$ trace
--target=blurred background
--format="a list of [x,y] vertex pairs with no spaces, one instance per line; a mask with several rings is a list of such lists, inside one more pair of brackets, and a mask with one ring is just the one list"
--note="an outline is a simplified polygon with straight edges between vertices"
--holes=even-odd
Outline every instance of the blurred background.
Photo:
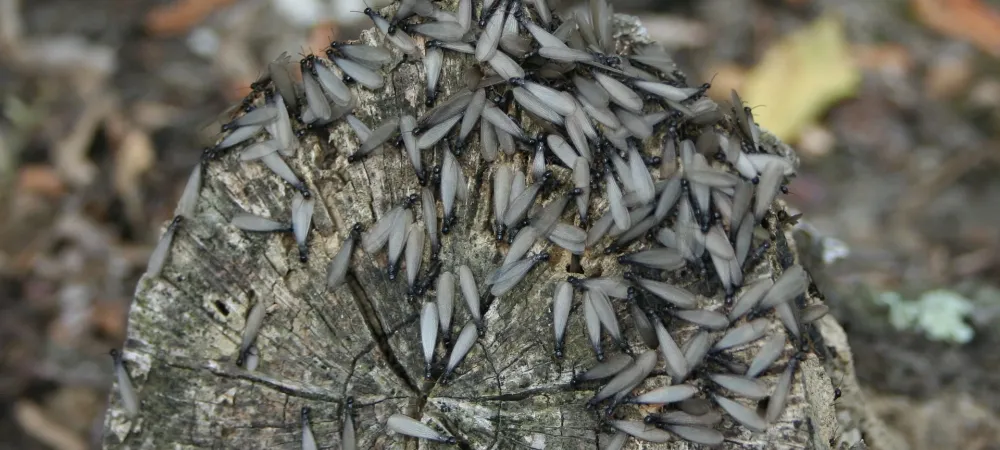
[[[730,88],[739,90],[761,124],[798,148],[803,165],[786,199],[804,214],[799,224],[817,256],[830,264],[819,278],[831,306],[850,336],[860,379],[872,406],[915,449],[1000,449],[1000,284],[1000,7],[998,0],[611,0],[617,11],[639,15],[651,36],[673,51],[691,81],[712,81],[714,98],[728,101]],[[202,147],[212,142],[225,108],[242,98],[267,62],[282,52],[321,51],[333,39],[351,39],[366,26],[362,0],[0,0],[0,448],[78,450],[97,448],[111,373],[108,349],[122,344],[130,299],[151,250]]]

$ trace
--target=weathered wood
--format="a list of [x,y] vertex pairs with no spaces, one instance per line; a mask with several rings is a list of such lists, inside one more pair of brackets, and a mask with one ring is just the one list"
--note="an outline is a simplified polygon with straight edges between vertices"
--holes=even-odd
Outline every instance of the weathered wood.
[[[347,283],[329,292],[325,285],[327,267],[355,222],[367,226],[420,187],[404,154],[392,146],[360,163],[349,164],[345,158],[359,147],[357,140],[347,125],[339,122],[324,133],[306,134],[297,155],[288,162],[317,198],[307,263],[300,263],[292,235],[242,233],[228,222],[240,210],[288,221],[293,190],[258,162],[242,163],[232,154],[207,164],[196,217],[181,223],[162,274],[140,280],[131,312],[124,356],[141,401],[139,417],[129,420],[114,393],[106,420],[104,446],[110,449],[185,448],[300,449],[300,408],[311,407],[312,430],[322,448],[338,448],[346,401],[351,398],[360,448],[418,448],[417,442],[386,431],[385,420],[395,412],[426,419],[457,438],[462,448],[592,448],[610,436],[611,428],[601,423],[602,413],[584,407],[599,386],[571,384],[573,375],[595,364],[579,311],[571,316],[562,360],[553,356],[550,304],[555,283],[568,277],[569,253],[551,247],[552,259],[536,267],[515,290],[489,304],[481,337],[449,382],[425,380],[419,334],[420,299],[408,298],[404,275],[390,282],[385,273],[385,254],[371,255],[356,247]],[[800,364],[786,412],[766,433],[753,433],[725,419],[726,448],[757,449],[825,448],[838,430],[832,386],[820,359],[810,353]],[[456,273],[463,263],[471,268],[487,303],[487,275],[501,263],[507,245],[496,242],[492,228],[491,175],[496,165],[483,163],[474,144],[459,158],[471,192],[468,201],[457,204],[458,222],[442,240],[442,269]],[[354,114],[373,128],[388,117],[424,111],[422,66],[403,61],[391,71],[384,90],[374,92],[355,87],[359,105]],[[261,362],[254,373],[236,365],[246,314],[256,302],[266,302],[269,310],[257,341]],[[797,253],[787,231],[771,229],[776,242],[753,274],[766,275]],[[622,274],[615,257],[602,255],[603,246],[590,250],[581,263],[587,276]],[[461,88],[466,59],[446,57],[440,99]],[[614,303],[632,349],[645,349],[630,323],[625,302]],[[624,43],[646,39],[635,19],[619,17]],[[452,340],[470,318],[457,285]],[[677,274],[671,281],[696,291],[703,287],[695,272]],[[631,439],[625,448],[692,448],[681,440],[668,444],[640,444]],[[685,342],[695,329],[675,322],[669,329],[678,342]],[[730,353],[740,362],[751,359],[759,343]],[[531,155],[518,154],[503,161],[528,170]],[[620,418],[642,420],[639,407],[619,407]],[[772,387],[784,362],[761,377]],[[448,350],[439,342],[434,362],[447,362]],[[704,305],[722,305],[721,292],[701,299]],[[666,382],[663,375],[645,381],[643,391]],[[371,44],[381,40],[369,30],[362,39]],[[569,170],[557,169],[556,177],[570,180]],[[796,353],[790,343],[781,361]],[[439,160],[424,160],[427,168],[440,164]],[[823,327],[840,328],[828,317]],[[420,442],[421,449],[445,446]],[[610,353],[616,346],[606,339],[604,346]]]

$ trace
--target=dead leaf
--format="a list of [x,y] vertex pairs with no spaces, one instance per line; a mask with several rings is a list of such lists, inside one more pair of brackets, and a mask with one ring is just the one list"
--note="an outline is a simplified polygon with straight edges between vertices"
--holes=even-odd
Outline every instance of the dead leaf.
[[929,27],[948,36],[973,43],[982,50],[996,57],[1000,57],[1000,12],[986,5],[980,0],[913,0],[912,4],[920,20]]
[[58,197],[65,192],[65,185],[54,168],[47,165],[36,164],[23,166],[19,169],[17,186],[20,190],[49,197]]
[[141,181],[143,174],[153,167],[156,157],[154,147],[151,139],[144,131],[137,129],[131,129],[126,132],[115,155],[114,182],[115,189],[123,202],[127,216],[133,225],[143,224],[143,206],[142,185]]
[[179,0],[170,4],[158,7],[149,12],[145,18],[145,24],[148,31],[154,35],[161,36],[176,36],[184,33],[203,21],[209,15],[215,11],[231,4],[235,0]]
[[850,53],[840,18],[828,16],[818,19],[809,26],[787,36],[768,50],[761,61],[748,76],[742,96],[749,106],[754,107],[754,118],[765,128],[779,138],[787,142],[794,141],[804,126],[813,122],[835,102],[856,93],[861,77],[860,73]]

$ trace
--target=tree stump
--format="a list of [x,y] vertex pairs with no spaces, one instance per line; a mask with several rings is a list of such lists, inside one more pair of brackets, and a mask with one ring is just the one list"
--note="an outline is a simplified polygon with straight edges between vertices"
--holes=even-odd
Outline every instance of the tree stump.
[[[130,314],[124,360],[141,403],[137,417],[130,417],[115,390],[105,422],[105,449],[198,448],[301,449],[301,409],[310,408],[311,429],[321,448],[340,448],[341,428],[349,413],[357,430],[358,448],[443,448],[449,445],[407,438],[387,430],[386,419],[397,412],[426,422],[457,441],[458,448],[602,448],[615,432],[608,419],[640,420],[655,407],[621,404],[610,417],[586,405],[602,383],[574,383],[574,377],[597,363],[587,335],[579,298],[575,299],[562,358],[554,356],[551,304],[555,284],[569,277],[619,277],[625,270],[614,253],[606,256],[607,236],[579,259],[541,239],[533,250],[549,249],[552,258],[534,268],[510,293],[492,299],[485,281],[501,263],[509,244],[497,241],[493,227],[492,176],[499,162],[530,171],[533,152],[502,155],[497,162],[486,162],[478,153],[478,138],[458,157],[470,194],[456,206],[456,223],[441,237],[440,268],[457,274],[460,264],[470,267],[486,305],[476,344],[450,377],[443,379],[437,366],[433,378],[425,379],[420,330],[421,297],[408,295],[405,279],[388,280],[384,252],[369,254],[355,246],[346,284],[327,290],[327,267],[356,222],[368,228],[387,211],[422,189],[405,155],[389,144],[378,154],[352,164],[346,160],[360,144],[343,120],[323,129],[302,133],[298,152],[286,160],[317,200],[304,264],[292,235],[244,233],[229,223],[234,214],[244,211],[288,222],[294,189],[257,162],[240,162],[235,150],[205,164],[196,215],[178,223],[164,270],[139,282]],[[758,449],[826,448],[847,430],[837,423],[834,393],[824,362],[851,361],[845,338],[833,319],[825,316],[811,337],[828,341],[814,355],[790,338],[778,363],[759,378],[773,388],[785,364],[798,353],[801,359],[784,413],[763,432],[754,433],[727,417],[716,428],[726,436],[721,448]],[[425,112],[422,65],[394,51],[395,63],[386,69],[384,90],[351,89],[358,101],[354,114],[373,129],[388,117]],[[744,278],[775,276],[799,257],[789,227],[772,216],[757,233],[773,244]],[[724,293],[705,278],[705,270],[693,269],[663,274],[665,280],[699,293],[699,307],[724,308]],[[248,311],[262,301],[267,313],[255,342],[260,362],[254,371],[237,364]],[[465,88],[464,70],[476,61],[470,56],[448,55],[440,82],[442,100]],[[469,314],[457,285],[450,341],[437,341],[435,364],[444,364]],[[647,42],[644,30],[634,17],[616,16],[617,37],[621,50]],[[615,299],[614,304],[629,350],[639,354],[647,349],[635,331],[627,301]],[[630,438],[625,448],[699,448],[681,438],[658,445]],[[694,325],[674,319],[668,330],[678,343],[685,343],[698,330]],[[727,352],[734,365],[747,364],[757,351],[760,341]],[[669,383],[661,357],[654,372],[639,388],[639,392]],[[765,134],[762,142],[768,152],[795,159],[792,150]],[[607,209],[607,199],[596,189],[590,206],[594,218]],[[659,155],[665,131],[647,140],[646,155]],[[383,46],[384,38],[370,29],[361,35],[364,43]],[[441,165],[441,151],[424,152],[425,167]],[[571,170],[550,163],[559,181],[572,180]],[[605,333],[603,347],[608,354],[623,352]],[[735,136],[734,121],[728,116],[716,126]],[[708,383],[699,374],[693,382],[707,391]],[[853,372],[837,372],[853,387]],[[430,266],[430,250],[423,249],[423,267]],[[781,332],[781,322],[773,320],[769,332]],[[863,404],[854,391],[847,391],[855,404]],[[456,2],[446,1],[442,7],[454,11]],[[567,271],[576,262],[583,273]],[[810,292],[807,304],[821,301]],[[830,361],[827,345],[838,351]]]

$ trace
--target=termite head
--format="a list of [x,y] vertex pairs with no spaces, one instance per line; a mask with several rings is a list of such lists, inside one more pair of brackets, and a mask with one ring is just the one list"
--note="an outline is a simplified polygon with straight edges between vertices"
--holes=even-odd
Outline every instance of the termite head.
[[404,206],[407,208],[411,208],[415,205],[416,205],[419,200],[419,196],[414,193],[410,193],[412,194],[407,195]]
[[267,88],[271,81],[270,76],[265,77],[265,78],[255,81],[250,84],[250,87],[253,92],[260,92]]
[[349,232],[352,238],[360,238],[361,233],[363,230],[363,225],[359,222],[354,224],[351,228]]
[[[372,21],[377,23],[376,19],[383,18],[381,14],[372,8],[367,6],[361,13],[362,13],[369,17]],[[359,12],[357,11],[351,11],[354,12]]]
[[399,30],[407,31],[408,27],[406,23],[402,22],[402,20],[398,20],[394,19],[395,20],[391,21],[387,31],[388,34],[393,35]]
[[312,54],[304,56],[300,62],[300,67],[303,72],[307,72],[307,71],[311,73],[315,72],[316,56]]
[[442,234],[446,235],[450,233],[452,220],[450,220],[450,217],[444,217],[442,221],[441,230]]
[[586,289],[584,284],[584,280],[574,276],[570,276],[565,280],[569,283],[577,290],[585,291]]
[[606,56],[604,55],[596,54],[599,60],[601,60],[603,64],[613,67],[621,67],[622,63],[622,59],[616,55],[610,55]]
[[432,168],[431,172],[431,176],[430,178],[432,182],[436,184],[440,182],[441,170],[442,170],[441,165],[437,165]]
[[173,218],[171,222],[168,226],[172,228],[175,228],[179,226],[184,220],[184,216],[180,215],[178,215]]

